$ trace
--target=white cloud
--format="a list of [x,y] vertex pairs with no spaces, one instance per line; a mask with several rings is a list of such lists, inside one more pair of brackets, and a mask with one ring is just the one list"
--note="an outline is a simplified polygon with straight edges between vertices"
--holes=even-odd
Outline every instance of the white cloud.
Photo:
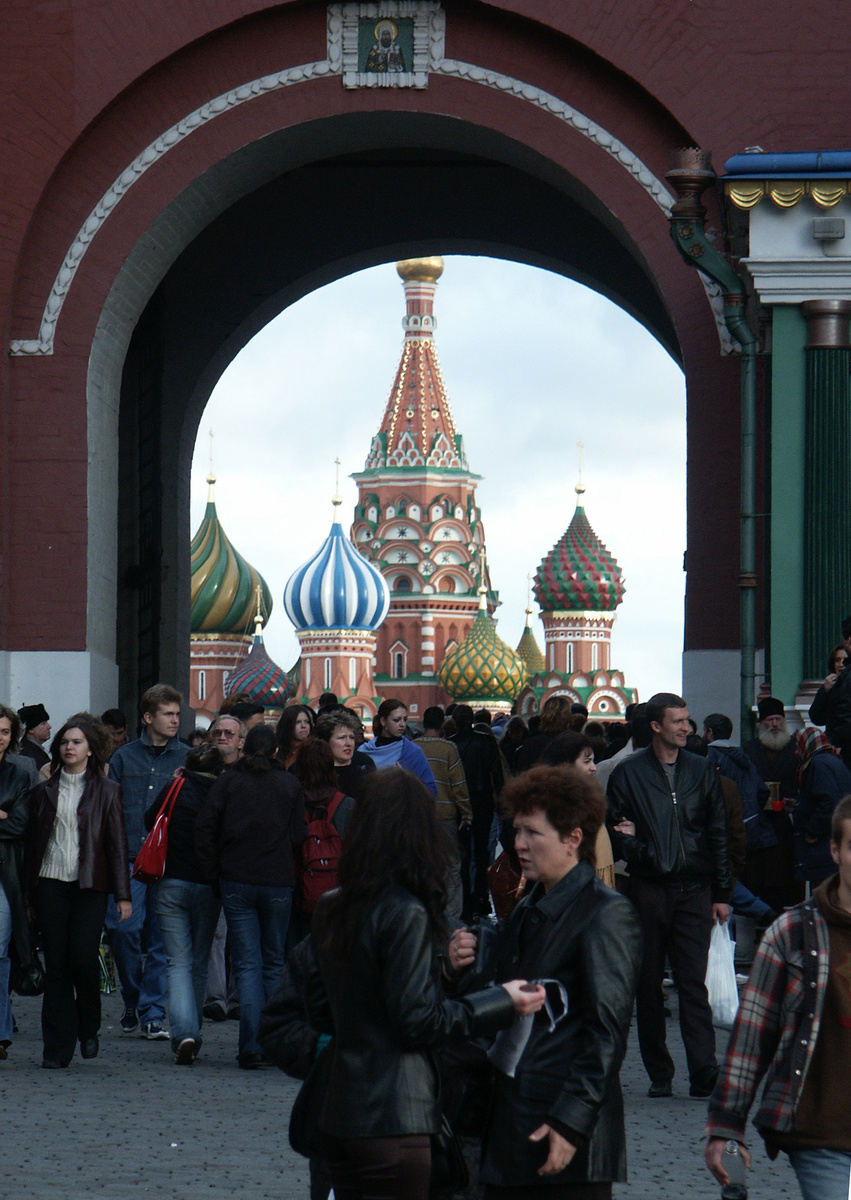
[[[680,688],[685,536],[685,390],[682,372],[641,325],[603,297],[553,273],[486,258],[450,257],[436,294],[437,344],[443,376],[472,470],[484,476],[477,493],[487,532],[492,577],[503,601],[498,614],[500,636],[516,646],[525,620],[526,578],[565,530],[575,507],[579,439],[584,443],[585,508],[592,525],[623,568],[627,591],[613,631],[613,660],[644,698],[656,690]],[[192,530],[203,517],[209,461],[208,428],[214,427],[217,512],[231,541],[268,581],[276,604],[264,639],[270,655],[286,669],[296,660],[299,646],[280,599],[288,576],[317,549],[331,527],[335,456],[342,460],[343,518],[349,521],[358,493],[348,474],[361,469],[393,382],[402,342],[403,290],[392,263],[356,274],[306,296],[263,329],[226,370],[211,397],[200,430],[192,471]],[[543,628],[535,621],[536,636],[543,647]]]

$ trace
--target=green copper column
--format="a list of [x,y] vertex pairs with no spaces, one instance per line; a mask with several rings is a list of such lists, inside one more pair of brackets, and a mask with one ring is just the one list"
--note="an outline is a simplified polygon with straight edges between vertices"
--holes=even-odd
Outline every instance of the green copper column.
[[811,300],[801,306],[808,323],[806,365],[805,557],[804,561],[805,673],[809,679],[820,679],[825,675],[827,654],[839,639],[841,620],[851,613],[851,394],[849,336],[851,302],[842,300]]

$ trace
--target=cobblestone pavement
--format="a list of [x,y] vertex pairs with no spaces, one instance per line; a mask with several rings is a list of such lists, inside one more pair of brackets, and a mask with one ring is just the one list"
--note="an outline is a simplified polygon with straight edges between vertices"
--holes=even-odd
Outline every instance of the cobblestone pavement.
[[[236,1023],[206,1024],[202,1054],[192,1068],[174,1067],[169,1044],[121,1034],[118,1024],[122,1006],[117,995],[104,997],[100,1058],[85,1062],[76,1057],[66,1071],[41,1070],[40,1000],[13,998],[20,1031],[0,1069],[4,1102],[3,1195],[25,1196],[29,1200],[86,1200],[90,1198],[180,1200],[262,1200],[308,1200],[307,1162],[291,1152],[286,1135],[289,1113],[298,1084],[274,1069],[249,1072],[236,1068]],[[720,1191],[703,1164],[701,1134],[705,1105],[689,1098],[673,992],[670,1042],[678,1066],[673,1099],[649,1101],[633,1028],[623,1079],[626,1104],[630,1183],[614,1187],[617,1200],[718,1200]],[[750,1181],[750,1200],[800,1200],[794,1178],[784,1156],[771,1164],[757,1139]]]

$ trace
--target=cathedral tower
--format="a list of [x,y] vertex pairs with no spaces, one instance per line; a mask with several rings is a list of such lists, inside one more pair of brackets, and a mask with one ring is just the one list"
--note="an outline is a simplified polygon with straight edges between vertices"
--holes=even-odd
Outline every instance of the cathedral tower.
[[[353,475],[360,491],[351,536],[362,555],[382,572],[390,589],[390,612],[377,634],[375,685],[380,694],[399,696],[416,720],[428,706],[449,699],[437,679],[437,670],[446,653],[465,639],[477,615],[485,537],[474,489],[481,476],[471,473],[442,379],[434,342],[434,298],[444,261],[437,257],[398,262],[397,271],[403,282],[406,302],[402,355],[380,428],[373,439],[363,472]],[[497,597],[489,591],[489,608],[495,607]]]

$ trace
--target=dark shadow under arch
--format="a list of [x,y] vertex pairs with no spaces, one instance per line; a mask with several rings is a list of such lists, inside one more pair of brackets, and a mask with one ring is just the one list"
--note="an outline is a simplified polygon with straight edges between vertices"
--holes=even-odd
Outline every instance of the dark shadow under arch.
[[[554,270],[600,291],[635,317],[680,361],[674,327],[646,263],[601,203],[573,178],[525,146],[454,119],[409,113],[379,113],[327,119],[270,135],[213,168],[159,217],[137,250],[155,246],[163,261],[163,275],[138,321],[123,362],[119,432],[118,650],[122,703],[133,706],[142,690],[160,677],[188,684],[189,596],[189,473],[197,428],[211,390],[227,365],[261,327],[301,296],[351,272],[394,259],[427,254],[487,254]],[[134,276],[132,256],[109,297],[112,305],[128,307],[121,290]],[[212,216],[193,232],[192,211],[203,214],[202,195]]]

